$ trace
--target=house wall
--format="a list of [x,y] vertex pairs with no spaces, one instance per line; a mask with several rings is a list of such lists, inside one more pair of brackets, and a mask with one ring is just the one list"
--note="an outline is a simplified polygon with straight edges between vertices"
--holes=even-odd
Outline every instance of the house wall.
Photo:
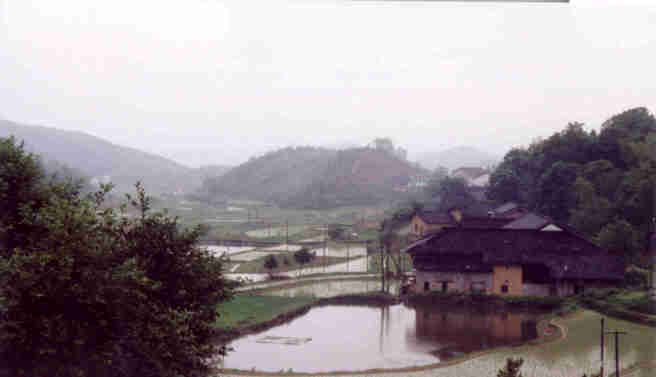
[[412,219],[411,226],[411,233],[417,236],[423,236],[432,233],[438,232],[446,225],[442,224],[429,224],[423,221],[420,217],[415,215]]
[[420,292],[424,291],[425,283],[429,282],[429,290],[434,291],[442,291],[442,283],[447,281],[447,292],[471,292],[473,283],[478,287],[484,288],[486,293],[490,293],[492,288],[492,274],[488,273],[443,272],[427,271],[416,271],[416,291]]
[[545,284],[527,283],[523,283],[523,294],[526,296],[549,296],[551,292],[551,284]]
[[[520,296],[524,294],[523,281],[523,274],[521,266],[513,266],[495,265],[493,268],[493,284],[492,293],[503,295]],[[508,285],[508,292],[503,292],[501,288],[505,285]]]

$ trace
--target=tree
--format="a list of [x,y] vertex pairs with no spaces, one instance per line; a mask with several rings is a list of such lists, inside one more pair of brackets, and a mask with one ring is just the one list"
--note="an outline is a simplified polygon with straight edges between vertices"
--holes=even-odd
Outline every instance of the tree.
[[315,258],[315,254],[310,252],[307,248],[304,247],[294,253],[293,255],[296,262],[301,265],[301,270],[305,264],[309,263]]
[[[214,324],[218,315],[215,305],[231,296],[231,285],[223,279],[221,260],[210,255],[208,251],[195,246],[200,235],[200,229],[183,229],[176,219],[161,213],[150,213],[150,200],[139,184],[136,197],[129,197],[127,205],[134,206],[141,215],[131,220],[114,209],[101,209],[110,186],[103,186],[101,190],[86,197],[79,194],[79,186],[47,179],[40,168],[37,157],[27,153],[11,139],[0,139],[0,206],[3,210],[0,227],[8,242],[2,242],[0,257],[0,358],[6,375],[91,376],[197,376],[209,371],[207,360],[216,353]],[[12,205],[11,200],[18,200],[19,205]]]
[[498,371],[497,377],[522,377],[520,370],[523,363],[523,359],[521,358],[518,359],[508,358],[506,362],[506,366]]
[[274,255],[273,254],[269,254],[265,259],[264,263],[264,267],[268,270],[269,270],[269,274],[272,275],[272,271],[277,268],[278,268],[278,262]]

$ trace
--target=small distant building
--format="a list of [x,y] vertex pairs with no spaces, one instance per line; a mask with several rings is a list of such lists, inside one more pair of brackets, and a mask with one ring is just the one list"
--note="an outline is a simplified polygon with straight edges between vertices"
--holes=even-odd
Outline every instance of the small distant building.
[[475,292],[514,296],[565,296],[580,293],[589,288],[602,288],[614,286],[623,278],[624,264],[621,258],[614,255],[566,229],[557,231],[548,225],[539,229],[505,229],[501,228],[445,227],[441,232],[427,236],[409,245],[405,250],[411,255],[416,272],[416,291]]

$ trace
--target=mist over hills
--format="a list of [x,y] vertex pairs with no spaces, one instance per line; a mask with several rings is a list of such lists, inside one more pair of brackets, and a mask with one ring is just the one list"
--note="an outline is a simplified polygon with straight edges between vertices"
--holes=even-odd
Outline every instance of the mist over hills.
[[325,208],[346,205],[372,203],[398,196],[398,187],[406,185],[412,176],[427,173],[424,169],[403,159],[392,152],[370,148],[356,148],[340,150],[312,147],[288,147],[260,156],[234,168],[222,176],[207,180],[204,185],[203,190],[208,200],[219,200],[223,197],[237,197],[270,201],[286,207]]
[[64,130],[48,127],[21,124],[5,120],[0,120],[0,137],[15,136],[18,141],[24,141],[26,150],[40,155],[45,162],[65,165],[96,181],[110,181],[115,184],[115,192],[133,192],[136,181],[141,181],[149,194],[178,193],[190,192],[198,188],[204,178],[224,173],[229,168],[222,166],[212,166],[195,169],[184,166],[166,158],[139,150],[114,144],[103,139],[81,132]]
[[416,160],[423,166],[429,169],[434,169],[438,166],[442,166],[451,170],[463,167],[476,167],[474,166],[484,167],[498,163],[501,158],[489,153],[473,147],[465,146],[460,146],[449,148],[445,150],[420,154]]

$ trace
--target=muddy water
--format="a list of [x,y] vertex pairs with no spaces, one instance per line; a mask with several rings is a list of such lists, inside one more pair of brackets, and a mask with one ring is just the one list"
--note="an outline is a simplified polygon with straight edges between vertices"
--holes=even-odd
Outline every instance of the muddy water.
[[289,323],[264,332],[238,339],[229,345],[235,349],[223,360],[223,367],[230,368],[265,371],[323,372],[341,370],[364,370],[378,368],[398,368],[438,363],[461,355],[502,345],[517,344],[531,339],[537,336],[535,314],[521,313],[486,313],[478,311],[451,311],[429,307],[410,308],[401,304],[380,308],[357,306],[329,306],[314,308],[305,315]]

